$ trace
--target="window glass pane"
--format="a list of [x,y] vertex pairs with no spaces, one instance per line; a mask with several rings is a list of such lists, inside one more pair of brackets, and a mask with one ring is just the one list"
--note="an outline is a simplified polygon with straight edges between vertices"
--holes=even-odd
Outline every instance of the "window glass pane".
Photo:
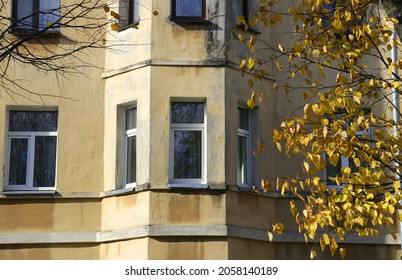
[[33,111],[10,111],[9,118],[9,131],[42,131],[46,132],[53,131],[57,131],[58,116],[58,112]]
[[200,102],[201,103],[175,102],[173,103],[172,104],[172,123],[204,123],[204,103]]
[[28,154],[28,138],[12,138],[10,145],[10,157],[9,172],[8,185],[26,185],[27,160]]
[[127,160],[126,180],[126,184],[132,183],[136,182],[136,138],[137,137],[133,136],[127,138],[127,156],[126,154]]
[[39,28],[42,29],[46,28],[47,26],[57,22],[59,19],[59,11],[60,5],[59,0],[41,0],[39,1],[40,5],[39,10],[40,8],[39,21]]
[[247,156],[248,150],[247,148],[248,144],[247,137],[239,136],[238,139],[238,154],[237,175],[237,182],[241,184],[247,184],[248,182],[248,174],[247,170],[248,162],[248,154]]
[[201,156],[202,135],[201,131],[174,131],[174,178],[191,179],[197,179],[201,178],[202,161]]
[[133,23],[138,22],[139,18],[138,4],[136,3],[140,0],[120,0],[119,3],[119,14],[120,18],[119,21],[120,27],[124,27]]
[[202,10],[202,1],[205,1],[203,0],[176,0],[176,15],[174,16],[183,17],[200,17],[203,15]]
[[241,108],[239,108],[239,128],[246,130],[249,130],[249,111],[245,109]]
[[342,158],[339,158],[337,165],[335,166],[330,163],[328,159],[327,158],[326,165],[326,178],[328,186],[329,185],[336,185],[336,182],[330,179],[330,177],[335,177],[341,173],[342,163]]
[[14,0],[13,3],[14,17],[15,15],[17,22],[16,27],[22,29],[32,29],[33,25],[33,16],[32,18],[34,7],[34,1],[30,0]]
[[137,121],[136,118],[136,108],[126,109],[126,125],[125,129],[128,130],[136,128]]
[[56,156],[57,136],[35,136],[35,149],[33,183],[33,187],[51,187],[55,186],[55,178],[56,160]]

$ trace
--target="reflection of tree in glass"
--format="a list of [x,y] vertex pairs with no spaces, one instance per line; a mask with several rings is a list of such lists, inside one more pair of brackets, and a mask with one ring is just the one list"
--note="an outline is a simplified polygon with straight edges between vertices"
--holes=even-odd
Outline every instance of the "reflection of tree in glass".
[[11,139],[10,164],[10,168],[9,175],[8,184],[13,185],[22,185],[26,184],[27,159],[28,143],[28,138],[15,138]]
[[193,1],[195,0],[176,0],[176,16],[196,17],[198,17],[202,16],[202,1],[204,0]]
[[204,121],[204,103],[200,102],[201,103],[192,103],[178,102],[172,104],[172,123],[203,123]]
[[9,118],[9,131],[57,131],[58,116],[58,112],[30,111],[10,111]]
[[201,178],[201,131],[174,131],[174,147],[175,151],[174,166],[174,178]]
[[57,136],[35,136],[35,149],[34,170],[33,187],[47,187],[55,185],[55,172],[54,172],[56,165],[56,154]]

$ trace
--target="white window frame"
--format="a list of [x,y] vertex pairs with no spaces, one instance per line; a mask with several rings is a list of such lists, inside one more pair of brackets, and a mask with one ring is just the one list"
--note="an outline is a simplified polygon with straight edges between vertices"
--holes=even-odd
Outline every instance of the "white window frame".
[[[60,30],[60,25],[58,22],[60,19],[60,9],[61,5],[60,0],[33,0],[32,7],[32,11],[29,11],[25,17],[19,18],[18,17],[19,12],[24,8],[21,8],[22,3],[17,0],[12,0],[12,16],[14,23],[13,32],[18,33],[34,33],[41,32],[45,30],[45,33],[58,33]],[[28,19],[29,17],[32,24],[30,27],[29,25],[25,26],[23,24],[24,19]],[[51,21],[45,22],[46,18],[50,18],[55,20]],[[54,26],[49,27],[52,23]],[[53,2],[57,1],[57,3]]]
[[[239,150],[240,146],[239,137],[242,137],[246,138],[246,146],[247,166],[242,169],[246,172],[247,178],[246,182],[244,183],[240,181],[239,180],[239,176],[238,172],[239,170],[239,166],[237,166],[237,173],[236,175],[237,185],[242,188],[249,188],[251,184],[251,175],[252,171],[251,166],[251,143],[250,136],[251,138],[250,131],[251,124],[250,119],[250,111],[244,108],[240,107],[238,107],[237,112],[239,115],[240,110],[244,110],[247,112],[248,120],[248,129],[250,130],[247,130],[240,128],[240,123],[238,123],[237,144],[237,165],[239,165]],[[240,122],[240,117],[238,119]]]
[[[136,120],[135,128],[126,130],[127,116],[126,114],[128,110],[132,109],[136,109],[135,110],[136,117],[137,115],[137,107],[135,106],[130,106],[132,107],[128,107],[124,108],[124,162],[122,176],[123,174],[123,187],[126,188],[132,188],[137,186],[137,161],[135,166],[136,168],[135,172],[136,176],[135,181],[130,183],[127,182],[128,166],[128,142],[129,138],[134,137],[136,138],[136,143],[135,147],[136,151],[136,156],[137,154],[137,122]],[[136,157],[136,162],[137,160],[137,155]],[[137,121],[137,117],[136,118]]]
[[[7,136],[7,151],[6,155],[5,178],[5,191],[9,190],[12,191],[38,191],[55,190],[57,182],[57,175],[58,153],[58,131],[50,131],[45,132],[39,131],[8,131]],[[54,186],[42,187],[33,187],[33,182],[35,145],[35,138],[38,136],[49,136],[56,137],[56,151],[55,168],[54,172],[55,180]],[[26,184],[24,185],[9,185],[10,164],[11,156],[11,143],[12,139],[28,139],[27,157]],[[7,126],[8,128],[8,121]]]
[[[206,123],[206,103],[197,101],[191,102],[185,101],[184,103],[204,103],[204,112],[203,123],[172,123],[172,120],[170,120],[170,131],[169,168],[169,178],[170,186],[174,186],[174,184],[183,185],[183,184],[190,185],[194,187],[200,186],[206,184],[206,135],[205,131]],[[174,135],[175,131],[201,131],[201,178],[174,178],[174,156],[175,158]]]

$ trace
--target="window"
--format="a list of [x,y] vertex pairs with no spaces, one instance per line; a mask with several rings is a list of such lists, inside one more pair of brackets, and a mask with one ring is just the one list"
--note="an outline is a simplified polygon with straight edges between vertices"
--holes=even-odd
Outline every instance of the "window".
[[[349,158],[341,156],[338,161],[336,165],[331,164],[328,157],[326,157],[326,162],[325,179],[329,188],[338,187],[337,183],[330,178],[334,178],[341,173],[342,168],[350,168],[352,173],[359,171],[357,166],[356,166],[352,157]],[[371,129],[365,131],[359,130],[355,132],[355,136],[362,142],[370,143],[372,139],[372,133]],[[335,115],[340,119],[342,115],[340,113]],[[361,165],[364,166],[368,163],[366,162],[362,162]],[[345,121],[347,127],[348,125],[349,121]]]
[[250,183],[250,161],[249,163],[250,155],[250,142],[249,119],[249,111],[242,108],[238,108],[238,140],[237,163],[237,185],[244,187],[248,187]]
[[125,161],[124,167],[125,165],[124,172],[124,181],[126,187],[135,186],[136,180],[136,146],[137,124],[137,120],[136,116],[137,110],[136,108],[128,108],[125,112],[125,131],[124,135],[125,143],[125,156],[124,163]]
[[58,113],[53,111],[9,111],[8,134],[8,138],[6,174],[6,190],[50,190],[55,188],[56,172],[57,134]]
[[141,1],[139,0],[120,0],[119,9],[119,17],[120,15],[119,24],[120,28],[124,28],[137,23],[139,22],[139,6],[138,1]]
[[172,20],[177,21],[201,21],[205,20],[206,16],[206,0],[172,0]]
[[59,0],[13,0],[12,3],[13,31],[17,33],[33,33],[42,31],[46,29],[46,32],[55,32],[59,31],[60,8],[60,4]]
[[202,183],[205,177],[204,172],[205,154],[204,141],[204,103],[200,102],[172,102],[171,119],[171,154],[170,175],[172,183]]
[[239,15],[241,15],[245,18],[244,19],[248,26],[248,30],[249,29],[256,31],[258,31],[257,28],[258,30],[257,26],[252,26],[251,21],[252,17],[253,18],[252,14],[253,16],[254,11],[256,11],[259,3],[259,0],[240,0],[240,11]]

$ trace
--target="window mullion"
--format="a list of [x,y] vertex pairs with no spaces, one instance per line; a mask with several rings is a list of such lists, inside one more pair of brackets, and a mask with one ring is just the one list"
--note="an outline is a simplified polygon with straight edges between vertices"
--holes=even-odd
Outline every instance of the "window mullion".
[[32,136],[28,138],[28,149],[27,168],[27,179],[26,181],[27,187],[33,188],[33,176],[34,170],[35,150],[35,135],[32,135]]

